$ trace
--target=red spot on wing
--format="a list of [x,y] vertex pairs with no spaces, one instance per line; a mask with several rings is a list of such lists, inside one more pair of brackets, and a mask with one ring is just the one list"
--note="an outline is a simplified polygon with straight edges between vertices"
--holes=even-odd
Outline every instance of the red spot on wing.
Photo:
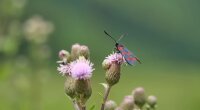
[[131,52],[129,51],[127,52],[125,51],[120,52],[124,55],[126,55],[130,56],[131,54]]
[[124,48],[120,46],[117,47],[119,51],[122,51]]
[[126,58],[128,61],[135,61],[137,59],[134,57],[130,57]]

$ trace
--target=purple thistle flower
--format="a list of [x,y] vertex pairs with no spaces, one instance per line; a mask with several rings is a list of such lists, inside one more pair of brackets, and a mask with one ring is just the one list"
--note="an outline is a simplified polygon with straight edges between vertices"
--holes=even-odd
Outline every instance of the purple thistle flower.
[[57,71],[58,70],[60,74],[62,74],[63,77],[65,74],[69,74],[70,70],[69,72],[69,66],[67,65],[63,65],[61,63],[59,67],[57,67]]
[[74,61],[69,64],[69,69],[70,73],[69,73],[73,78],[78,79],[87,79],[91,78],[93,70],[95,69],[92,68],[93,64],[88,60],[87,60],[83,57],[78,57],[80,58]]
[[122,64],[126,62],[123,56],[119,53],[115,53],[111,54],[107,57],[105,58],[107,59],[109,63],[116,62],[120,64]]

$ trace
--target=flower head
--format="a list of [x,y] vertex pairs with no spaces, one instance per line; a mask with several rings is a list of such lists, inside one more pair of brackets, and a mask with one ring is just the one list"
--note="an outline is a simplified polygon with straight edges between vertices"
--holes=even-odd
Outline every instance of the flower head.
[[64,75],[69,73],[69,66],[67,65],[60,64],[59,68],[58,66],[57,69],[61,75],[62,73],[63,77]]
[[94,69],[92,68],[93,64],[88,60],[87,60],[83,57],[78,57],[80,58],[74,61],[69,64],[69,71],[71,76],[76,79],[88,79],[92,76],[92,72]]
[[155,106],[157,102],[157,98],[155,96],[151,95],[152,96],[148,96],[147,101],[148,105],[152,108],[155,108]]
[[120,106],[123,110],[133,110],[134,106],[134,100],[132,95],[127,95],[129,96],[125,96],[123,101]]
[[112,62],[116,62],[120,64],[125,63],[126,62],[122,55],[119,53],[115,53],[111,54],[107,57],[105,58],[111,63]]
[[106,100],[105,106],[105,110],[115,110],[115,109],[117,106],[116,102],[115,102],[112,100],[108,100],[107,102]]
[[68,51],[64,50],[60,50],[58,55],[60,59],[65,59],[63,58],[69,57],[70,53]]
[[143,106],[146,102],[146,100],[145,91],[143,87],[138,87],[134,89],[132,93],[135,101],[135,103],[138,107],[142,108]]

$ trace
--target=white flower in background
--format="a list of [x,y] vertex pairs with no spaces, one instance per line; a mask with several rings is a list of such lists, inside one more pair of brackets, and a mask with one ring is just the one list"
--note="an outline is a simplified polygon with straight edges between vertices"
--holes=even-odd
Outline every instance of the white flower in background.
[[23,29],[24,31],[25,36],[27,40],[36,42],[37,43],[44,43],[47,39],[48,36],[53,32],[54,28],[53,24],[50,22],[45,20],[40,16],[36,15],[34,16],[25,22]]
[[26,5],[27,1],[28,0],[10,0],[12,1],[12,5],[17,8],[22,8]]

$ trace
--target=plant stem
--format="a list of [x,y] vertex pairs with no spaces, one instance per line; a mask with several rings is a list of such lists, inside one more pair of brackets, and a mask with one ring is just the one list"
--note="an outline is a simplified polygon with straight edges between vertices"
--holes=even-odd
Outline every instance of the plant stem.
[[80,110],[78,105],[75,100],[71,101],[73,102],[73,107],[74,105],[75,110]]
[[86,110],[86,106],[82,106],[82,110]]
[[101,108],[101,110],[104,110],[105,104],[108,98],[109,92],[110,94],[111,86],[108,85],[108,87],[105,92],[104,99],[103,97],[103,102]]

